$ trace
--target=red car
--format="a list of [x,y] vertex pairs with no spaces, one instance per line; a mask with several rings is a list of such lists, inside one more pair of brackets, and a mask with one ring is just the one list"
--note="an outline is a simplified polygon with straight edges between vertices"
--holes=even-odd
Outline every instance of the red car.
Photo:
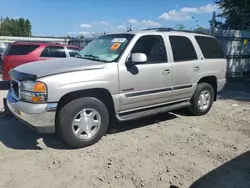
[[76,46],[60,44],[35,42],[15,42],[11,44],[10,44],[5,51],[0,60],[0,76],[4,80],[10,80],[9,73],[10,69],[26,63],[37,61],[46,60],[54,58],[68,58],[73,57],[82,49]]

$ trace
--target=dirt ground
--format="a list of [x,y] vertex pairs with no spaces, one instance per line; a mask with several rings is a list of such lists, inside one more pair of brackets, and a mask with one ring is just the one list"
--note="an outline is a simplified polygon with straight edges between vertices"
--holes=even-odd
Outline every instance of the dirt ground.
[[[210,113],[202,117],[191,117],[182,111],[160,115],[120,124],[118,130],[110,130],[99,143],[87,148],[75,150],[70,150],[53,135],[41,135],[34,132],[16,120],[0,117],[0,188],[39,188],[43,187],[50,188],[73,188],[77,187],[90,188],[107,188],[111,187],[146,188],[188,187],[195,188],[250,188],[250,82],[242,86],[236,84],[226,88],[220,95],[220,99],[215,103]],[[0,99],[6,95],[5,91],[0,91]]]

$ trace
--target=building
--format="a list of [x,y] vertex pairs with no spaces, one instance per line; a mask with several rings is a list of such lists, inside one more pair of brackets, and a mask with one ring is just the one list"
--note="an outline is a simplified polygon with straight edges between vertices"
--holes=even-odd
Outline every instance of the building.
[[77,46],[83,48],[95,38],[96,37],[82,38],[75,38],[51,37],[22,37],[4,36],[0,36],[0,44],[5,42],[10,43],[19,41],[28,42],[49,42],[53,43],[68,44]]
[[0,36],[0,43],[3,42],[11,42],[9,43],[14,42],[20,41],[29,42],[51,42],[63,44],[67,44],[69,43],[69,39],[61,37],[21,37],[5,36]]
[[80,46],[78,47],[83,48],[92,41],[95,37],[91,37],[89,38],[73,38],[69,39],[69,40],[68,44],[76,46]]

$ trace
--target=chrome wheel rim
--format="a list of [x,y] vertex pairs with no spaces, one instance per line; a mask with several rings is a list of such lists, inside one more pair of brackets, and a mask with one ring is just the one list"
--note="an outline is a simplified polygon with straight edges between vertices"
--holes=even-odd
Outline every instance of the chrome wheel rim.
[[72,128],[74,135],[80,139],[84,140],[88,140],[94,137],[98,131],[101,125],[101,115],[94,109],[90,108],[86,108],[79,112],[75,117],[72,124]]
[[203,109],[203,111],[208,109],[211,101],[211,95],[209,91],[205,90],[203,90],[200,94],[198,102],[198,106],[202,111]]

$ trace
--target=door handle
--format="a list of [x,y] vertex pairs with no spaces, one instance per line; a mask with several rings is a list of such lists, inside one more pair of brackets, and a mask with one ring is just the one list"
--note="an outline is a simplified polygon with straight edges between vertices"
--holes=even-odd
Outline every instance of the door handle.
[[168,69],[162,71],[163,75],[170,74],[172,72]]
[[200,70],[200,67],[199,66],[195,66],[194,71],[196,71]]

